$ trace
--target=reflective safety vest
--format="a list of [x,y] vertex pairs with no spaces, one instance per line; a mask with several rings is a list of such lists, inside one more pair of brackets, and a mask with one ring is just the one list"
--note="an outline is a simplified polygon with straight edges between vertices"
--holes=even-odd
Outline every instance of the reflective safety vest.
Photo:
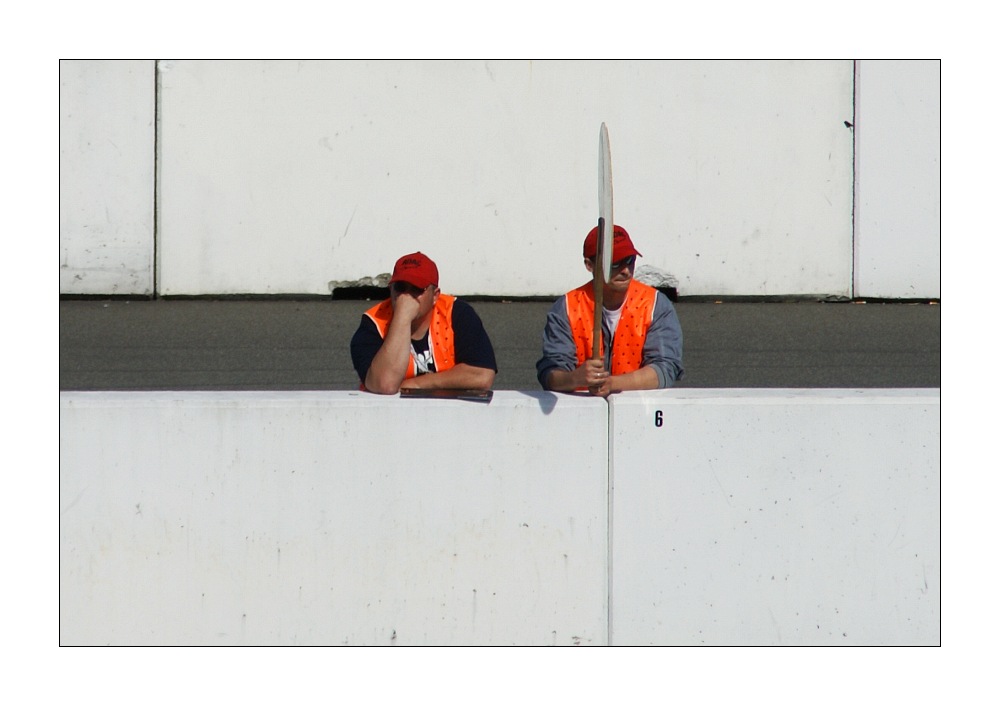
[[[632,279],[614,336],[611,360],[611,375],[619,375],[635,371],[642,367],[643,349],[647,331],[651,323],[656,300],[657,289]],[[578,366],[591,359],[593,351],[594,308],[595,306],[592,281],[575,289],[566,294],[567,313],[576,348]],[[605,358],[607,341],[602,341],[601,358]]]
[[[432,311],[429,329],[431,346],[436,372],[442,372],[455,366],[455,356],[454,333],[452,325],[452,313],[455,297],[441,292]],[[393,313],[391,299],[386,299],[364,313],[375,323],[381,337],[384,341]],[[405,379],[415,377],[416,364],[411,351]]]

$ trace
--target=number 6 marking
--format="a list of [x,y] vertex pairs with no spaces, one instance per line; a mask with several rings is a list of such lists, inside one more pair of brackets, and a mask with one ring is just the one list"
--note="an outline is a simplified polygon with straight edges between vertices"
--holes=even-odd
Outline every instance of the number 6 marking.
[[663,422],[663,418],[662,411],[657,410],[654,415],[654,423],[656,427],[662,427]]

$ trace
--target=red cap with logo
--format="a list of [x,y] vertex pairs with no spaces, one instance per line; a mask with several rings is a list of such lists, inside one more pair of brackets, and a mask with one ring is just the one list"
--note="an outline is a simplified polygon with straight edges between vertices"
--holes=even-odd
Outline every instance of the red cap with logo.
[[[626,230],[620,226],[615,225],[613,229],[613,248],[612,261],[617,262],[633,255],[642,255],[635,248]],[[596,257],[597,252],[598,228],[595,226],[586,237],[583,248],[583,256],[588,259]]]
[[429,257],[419,252],[402,256],[397,260],[390,280],[390,284],[397,281],[403,281],[422,289],[430,285],[438,286],[438,270],[436,265]]

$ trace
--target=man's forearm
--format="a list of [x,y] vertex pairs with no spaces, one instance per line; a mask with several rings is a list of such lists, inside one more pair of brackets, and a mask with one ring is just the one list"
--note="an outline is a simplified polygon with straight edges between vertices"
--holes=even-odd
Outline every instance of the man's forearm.
[[495,377],[495,370],[460,363],[445,371],[436,373],[428,373],[403,381],[402,387],[421,389],[476,389],[487,390],[491,388]]
[[545,387],[550,390],[557,391],[570,392],[582,387],[575,370],[571,371],[558,369],[552,369],[547,374]]
[[372,392],[380,394],[394,394],[398,392],[401,384],[405,377],[409,365],[411,348],[409,330],[409,324],[404,324],[394,319],[391,324],[381,347],[374,357],[365,379],[365,388]]
[[657,370],[651,366],[646,366],[629,373],[618,375],[613,375],[610,380],[611,388],[613,392],[618,392],[634,390],[641,390],[658,389],[660,385]]

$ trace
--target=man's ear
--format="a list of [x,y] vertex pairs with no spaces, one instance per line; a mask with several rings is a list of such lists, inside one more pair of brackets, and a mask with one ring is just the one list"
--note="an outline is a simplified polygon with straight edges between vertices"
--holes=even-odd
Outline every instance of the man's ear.
[[592,259],[585,258],[584,261],[587,271],[593,273],[594,271],[594,263]]

